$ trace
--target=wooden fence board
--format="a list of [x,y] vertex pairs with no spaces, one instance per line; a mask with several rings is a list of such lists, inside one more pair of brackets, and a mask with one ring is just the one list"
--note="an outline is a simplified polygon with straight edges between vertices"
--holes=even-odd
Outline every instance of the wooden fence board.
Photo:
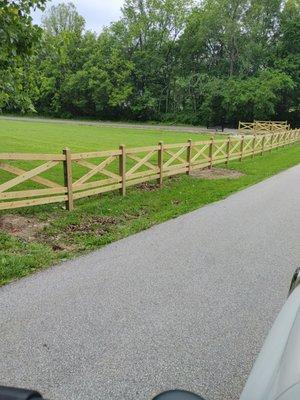
[[27,153],[0,153],[0,160],[7,160],[16,161],[20,160],[29,161],[62,161],[65,159],[63,155],[57,154],[47,154]]
[[134,179],[130,179],[132,180],[127,181],[127,186],[132,186],[141,183],[149,181],[156,180],[160,177],[160,174],[158,173],[153,175],[140,178]]
[[[62,188],[63,186],[57,183],[42,177],[36,176],[32,177],[31,176],[30,180],[45,186],[55,188]],[[25,173],[26,173],[26,171],[22,169],[15,166],[10,165],[5,163],[0,162],[0,169],[2,169],[13,174],[17,175],[21,175]]]
[[[172,167],[172,166],[171,164],[176,161],[180,161],[181,164],[187,164],[186,160],[185,160],[179,156],[185,151],[186,151],[187,147],[183,147],[180,149],[175,153],[174,153],[169,150],[170,151],[164,151],[171,157],[164,163],[163,167],[164,169]],[[175,164],[174,166],[178,166],[178,164]]]
[[116,184],[108,186],[98,188],[85,191],[81,192],[74,193],[73,197],[74,199],[74,200],[90,196],[94,195],[111,191],[122,188],[122,184],[120,183],[118,184]]
[[153,150],[151,150],[148,154],[141,159],[140,157],[139,160],[127,173],[126,171],[126,176],[128,179],[132,175],[141,167],[154,155],[155,151]]
[[[71,156],[72,161],[74,160],[78,160],[95,158],[108,157],[113,156],[117,156],[121,155],[121,150],[110,150],[106,151],[93,152],[77,153],[73,153]],[[1,160],[1,156],[0,158]]]
[[56,196],[37,199],[31,199],[18,201],[10,202],[1,202],[0,205],[0,210],[13,209],[38,205],[49,204],[53,203],[67,201],[69,196],[65,195],[59,195],[61,196]]
[[73,187],[73,191],[76,192],[94,188],[98,187],[107,186],[112,184],[121,182],[121,177],[118,177],[120,178],[116,180],[115,178],[105,179],[94,181],[76,185],[74,183]]
[[106,160],[102,161],[99,165],[94,165],[94,168],[92,169],[80,178],[75,182],[74,181],[74,185],[78,185],[84,183],[96,174],[99,173],[101,173],[103,169],[112,163],[112,162],[116,160],[116,157],[114,156],[109,156]]
[[18,177],[14,178],[7,182],[0,185],[0,193],[9,189],[21,183],[26,181],[39,174],[46,171],[51,168],[57,165],[59,163],[56,161],[50,161],[29,171],[27,171],[18,176]]
[[208,154],[205,154],[205,151],[207,151],[209,147],[210,143],[211,142],[205,142],[205,143],[202,149],[199,149],[199,144],[195,143],[193,146],[193,150],[197,151],[196,152],[196,154],[192,157],[191,162],[194,163],[201,155],[204,159],[209,160],[209,158]]
[[[79,165],[90,169],[94,169],[96,165],[85,160],[81,159],[82,160],[75,160],[74,162]],[[119,179],[119,176],[116,174],[110,171],[106,170],[102,170],[98,173],[107,176],[108,176],[111,178]]]
[[13,199],[30,197],[47,196],[53,195],[56,194],[63,194],[67,193],[67,188],[65,187],[58,187],[60,188],[39,189],[23,190],[17,191],[13,191],[0,193],[0,200],[7,199]]

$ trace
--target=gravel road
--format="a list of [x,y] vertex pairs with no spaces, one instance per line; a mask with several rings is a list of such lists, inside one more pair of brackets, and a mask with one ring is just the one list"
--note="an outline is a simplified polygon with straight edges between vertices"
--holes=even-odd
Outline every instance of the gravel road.
[[[115,122],[109,121],[97,121],[81,120],[42,118],[34,117],[32,118],[28,117],[6,116],[0,116],[0,120],[8,120],[28,122],[36,122],[53,123],[75,125],[83,125],[103,127],[116,128],[124,128],[155,131],[187,132],[192,133],[213,133],[222,134],[221,128],[209,128],[197,126],[181,125],[173,125],[138,123]],[[238,130],[231,128],[225,128],[223,134],[238,134]]]
[[175,387],[196,391],[210,400],[234,400],[238,398],[257,353],[275,317],[285,300],[291,275],[300,262],[300,165],[218,202],[107,246],[100,250],[21,280],[0,289],[0,383],[8,385],[16,385],[38,389],[50,400],[84,399],[123,400],[147,400],[160,391]]

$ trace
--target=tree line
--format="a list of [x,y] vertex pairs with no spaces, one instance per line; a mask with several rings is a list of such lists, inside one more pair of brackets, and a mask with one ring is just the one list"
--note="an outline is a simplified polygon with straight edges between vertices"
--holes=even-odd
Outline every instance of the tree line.
[[150,120],[197,124],[210,126],[223,124],[233,126],[240,120],[266,119],[287,120],[294,126],[300,124],[300,0],[125,0],[120,20],[103,29],[100,34],[85,30],[85,22],[72,3],[64,3],[50,7],[44,15],[41,28],[32,24],[30,13],[32,7],[45,8],[45,0],[19,0],[14,2],[2,1],[4,5],[0,10],[0,109],[4,112],[31,112],[58,117],[86,117],[143,121]]

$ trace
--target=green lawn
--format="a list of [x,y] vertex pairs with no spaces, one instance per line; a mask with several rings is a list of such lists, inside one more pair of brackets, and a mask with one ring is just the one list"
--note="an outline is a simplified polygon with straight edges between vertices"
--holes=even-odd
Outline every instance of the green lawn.
[[[165,143],[184,143],[189,139],[196,141],[208,139],[209,135],[201,134],[146,130],[131,128],[99,127],[95,126],[60,123],[17,121],[9,121],[0,119],[0,137],[1,147],[0,152],[48,153],[61,153],[64,147],[69,147],[73,153],[85,151],[83,152],[118,149],[120,144],[125,144],[127,148],[134,147],[140,147],[154,145],[161,141]],[[62,163],[57,165],[39,176],[50,179],[60,184],[64,183]],[[9,161],[11,165],[25,170],[29,170],[41,165],[44,161]],[[10,190],[21,190],[42,188],[42,186],[29,180],[14,187]],[[78,165],[74,162],[72,166],[74,182],[87,172],[87,169]],[[5,182],[15,177],[13,174],[0,170],[0,183]],[[113,172],[118,172],[118,160],[116,159],[107,169]],[[149,161],[157,164],[157,154],[154,154]],[[127,163],[127,169],[136,163],[128,158]],[[90,159],[89,161],[99,165],[101,160],[97,159],[96,160]],[[99,179],[96,174],[90,181]],[[144,153],[140,153],[139,156],[144,156]],[[143,166],[140,171],[147,168]],[[167,154],[164,159],[168,159]]]
[[[130,187],[125,198],[120,197],[118,191],[77,201],[75,211],[71,213],[66,212],[60,204],[27,208],[15,210],[14,214],[35,218],[41,221],[46,221],[50,224],[40,232],[32,243],[0,232],[0,284],[4,284],[40,269],[102,246],[109,243],[200,207],[204,205],[224,198],[230,194],[264,179],[285,169],[300,163],[300,144],[294,144],[254,158],[244,159],[242,163],[236,162],[229,163],[229,168],[242,171],[245,175],[235,180],[224,179],[216,180],[208,180],[185,176],[165,180],[163,189],[148,187]],[[122,141],[134,146],[155,143],[162,139],[167,142],[178,142],[194,136],[189,134],[148,132],[119,129],[113,129],[79,126],[62,126],[34,123],[0,122],[0,136],[4,143],[4,151],[56,151],[65,145],[69,145],[76,138],[75,150],[97,150],[97,136],[102,143],[106,142],[106,148],[113,147]],[[7,214],[3,211],[0,216]]]
[[161,141],[168,143],[178,143],[185,142],[189,139],[196,141],[202,140],[210,135],[201,135],[193,133],[187,133],[160,131],[146,130],[131,128],[99,127],[95,126],[51,123],[39,122],[15,121],[11,121],[0,119],[0,136],[1,148],[0,152],[25,152],[48,153],[60,153],[64,147],[69,147],[73,152],[111,150],[119,148],[120,143],[130,147],[136,147],[154,145]]
[[[125,144],[128,148],[154,145],[161,141],[165,143],[183,143],[190,139],[194,141],[206,140],[210,135],[146,130],[131,128],[102,127],[61,123],[17,121],[0,120],[0,152],[49,153],[61,153],[63,148],[69,147],[73,153],[78,152],[85,152],[118,149],[120,144]],[[62,163],[39,175],[62,184],[63,182],[63,174]],[[39,161],[15,161],[9,163],[28,171],[44,163]],[[22,190],[40,188],[43,187],[31,181],[27,181],[14,187],[12,190]],[[73,162],[73,177],[75,181],[88,171]],[[0,169],[0,183],[4,182],[14,177],[14,175]],[[107,168],[113,172],[118,171],[118,162],[116,160]],[[157,154],[154,154],[149,161],[156,162]],[[127,166],[134,165],[133,160],[127,160]],[[88,160],[99,164],[100,160],[90,160]],[[94,176],[91,180],[96,180],[98,176]]]

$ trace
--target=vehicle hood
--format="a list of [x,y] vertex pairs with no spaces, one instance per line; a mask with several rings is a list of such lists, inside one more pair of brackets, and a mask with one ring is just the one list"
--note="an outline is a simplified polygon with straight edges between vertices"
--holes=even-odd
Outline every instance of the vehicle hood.
[[240,400],[295,400],[300,399],[300,286],[298,286],[291,294],[277,318],[270,332],[256,361],[240,398]]

